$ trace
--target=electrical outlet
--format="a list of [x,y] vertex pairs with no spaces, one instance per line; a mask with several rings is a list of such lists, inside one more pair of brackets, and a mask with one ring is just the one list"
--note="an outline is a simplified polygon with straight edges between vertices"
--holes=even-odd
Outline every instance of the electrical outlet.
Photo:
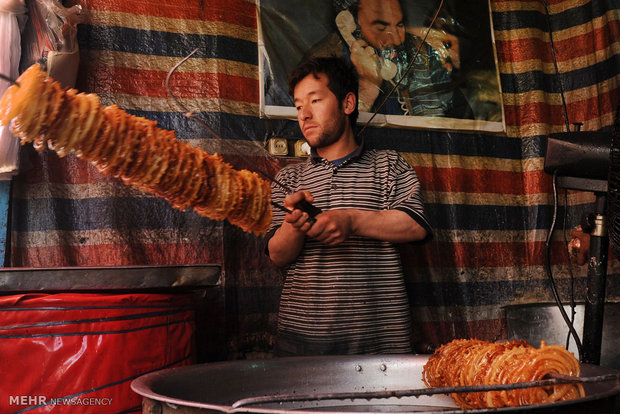
[[284,156],[288,154],[288,141],[284,138],[270,138],[268,141],[268,149],[270,154],[277,156]]
[[295,153],[295,157],[307,157],[309,154],[305,151],[304,144],[306,144],[306,141],[302,139],[295,141],[294,149]]

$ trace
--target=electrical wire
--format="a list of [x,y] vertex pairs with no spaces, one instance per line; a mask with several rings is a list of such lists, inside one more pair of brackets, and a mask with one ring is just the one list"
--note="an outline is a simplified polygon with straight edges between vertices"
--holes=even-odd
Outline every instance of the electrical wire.
[[555,73],[557,77],[559,86],[563,110],[566,129],[566,132],[570,132],[570,125],[564,91],[561,77],[559,71],[553,38],[553,31],[551,25],[551,20],[547,2],[547,0],[543,0],[543,4],[545,9],[547,26],[549,35],[551,54],[552,52],[552,58],[554,65]]
[[[568,250],[568,242],[566,238],[566,218],[568,210],[568,202],[565,189],[565,209],[563,225],[563,232],[565,249],[567,254],[570,279],[570,285],[571,317],[569,318],[565,311],[554,280],[550,260],[550,246],[557,216],[557,201],[558,197],[557,186],[557,169],[553,175],[554,208],[553,219],[546,243],[545,258],[545,267],[555,301],[566,324],[569,330],[566,341],[566,347],[568,350],[571,334],[574,339],[577,346],[580,362],[582,358],[582,345],[579,336],[574,327],[575,312],[574,289],[574,277],[570,261],[570,253]],[[570,132],[570,124],[565,96],[562,79],[560,75],[553,37],[553,32],[547,0],[542,0],[545,11],[546,20],[549,37],[550,47],[555,73],[557,77],[560,93],[566,130],[566,132]]]
[[[568,263],[568,270],[570,278],[569,292],[571,313],[570,320],[572,326],[574,326],[575,318],[576,314],[575,291],[575,280],[570,258],[569,242],[566,236],[567,223],[568,211],[568,190],[564,188],[564,203],[563,226],[562,231],[564,243],[565,251],[567,257]],[[568,331],[565,346],[568,350],[570,343],[571,333],[570,330]]]
[[582,344],[580,338],[566,312],[562,303],[552,272],[550,251],[552,238],[555,228],[557,217],[558,202],[557,191],[557,170],[555,170],[553,174],[554,207],[551,226],[548,233],[545,246],[545,269],[556,304],[576,344],[580,362],[582,359]]

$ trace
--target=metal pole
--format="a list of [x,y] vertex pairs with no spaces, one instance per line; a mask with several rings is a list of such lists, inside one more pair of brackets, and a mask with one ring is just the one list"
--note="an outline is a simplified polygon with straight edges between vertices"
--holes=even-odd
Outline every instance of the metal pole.
[[605,297],[608,252],[609,240],[605,220],[606,198],[605,193],[596,193],[596,215],[594,228],[590,236],[590,259],[588,265],[583,335],[583,351],[582,362],[591,364],[600,365],[600,360]]

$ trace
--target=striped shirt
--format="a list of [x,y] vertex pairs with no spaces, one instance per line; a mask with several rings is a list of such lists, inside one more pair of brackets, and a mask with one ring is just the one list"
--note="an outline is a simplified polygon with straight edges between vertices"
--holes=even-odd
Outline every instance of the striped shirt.
[[[281,356],[288,355],[411,353],[411,330],[410,311],[398,248],[392,243],[356,236],[352,236],[337,246],[327,246],[307,237],[303,249],[293,264],[288,269],[280,304],[276,353]],[[395,151],[360,150],[356,154],[337,166],[315,155],[304,162],[285,167],[279,173],[277,179],[295,190],[308,190],[314,195],[314,205],[324,210],[352,208],[370,210],[398,209],[410,215],[431,234],[431,228],[425,216],[419,181],[412,167]],[[273,234],[283,221],[284,213],[276,210],[269,234]],[[274,185],[272,195],[273,201],[282,202],[286,194]]]

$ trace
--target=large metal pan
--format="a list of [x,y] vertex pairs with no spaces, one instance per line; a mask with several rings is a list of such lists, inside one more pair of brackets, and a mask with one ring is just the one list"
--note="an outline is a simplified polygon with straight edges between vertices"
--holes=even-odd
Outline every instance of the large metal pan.
[[[233,408],[234,403],[244,398],[270,395],[392,391],[416,389],[424,387],[421,377],[423,366],[428,359],[429,355],[390,355],[370,356],[338,356],[281,358],[261,360],[246,360],[204,364],[164,370],[145,375],[135,380],[131,385],[134,391],[144,397],[143,413],[173,413],[178,414],[211,412],[220,413],[244,412],[272,414],[299,413],[305,411],[315,413],[383,413],[388,412],[461,413],[465,412],[457,407],[449,396],[443,395],[412,397],[370,398],[270,403]],[[559,403],[497,409],[468,410],[467,413],[505,412],[510,413],[615,413],[615,400],[620,391],[620,381],[583,384],[587,394],[585,398]],[[617,370],[589,365],[582,365],[582,376],[596,376],[619,372]]]

